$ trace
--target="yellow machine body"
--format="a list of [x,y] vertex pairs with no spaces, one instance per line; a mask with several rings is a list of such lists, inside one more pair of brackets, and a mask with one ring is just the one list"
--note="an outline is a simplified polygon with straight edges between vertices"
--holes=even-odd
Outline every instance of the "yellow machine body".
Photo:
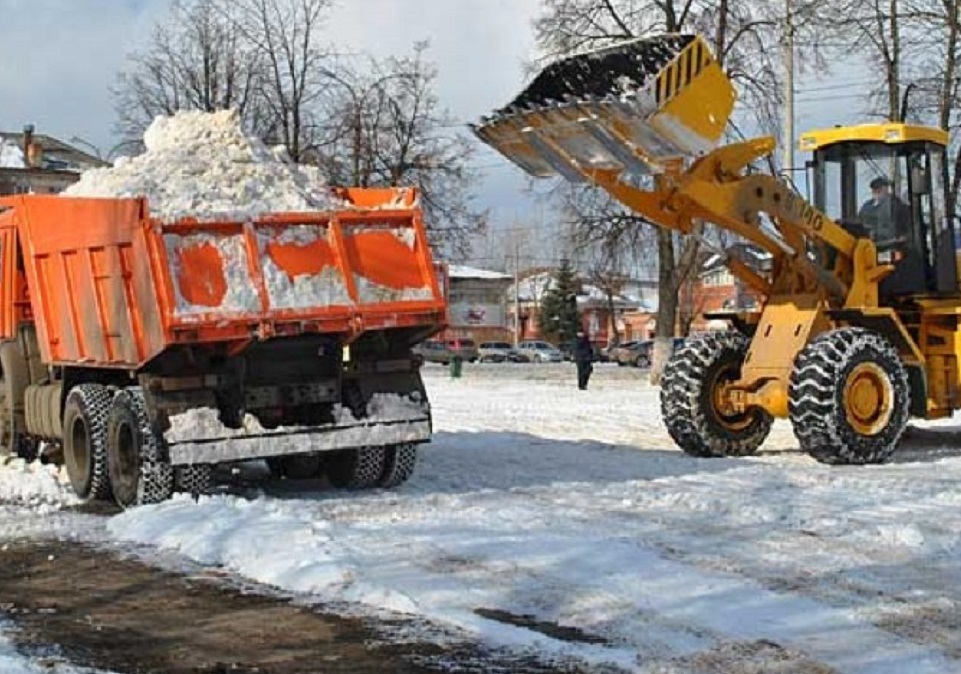
[[[885,279],[898,270],[899,260],[878,250],[881,243],[846,224],[840,213],[825,212],[840,189],[830,179],[849,182],[844,198],[849,212],[871,172],[898,171],[919,209],[927,205],[930,218],[947,220],[947,212],[934,213],[944,185],[943,154],[948,134],[938,129],[902,124],[871,124],[832,128],[803,134],[799,147],[815,153],[813,181],[823,189],[813,200],[801,196],[790,182],[749,168],[776,148],[771,137],[720,146],[736,98],[732,85],[700,37],[670,35],[633,42],[560,61],[542,72],[516,100],[474,127],[475,134],[532,175],[595,184],[655,225],[697,236],[699,222],[709,222],[766,251],[772,257],[770,270],[762,272],[728,254],[726,261],[737,278],[765,298],[760,312],[729,316],[751,339],[738,376],[718,389],[716,405],[734,415],[756,407],[777,418],[789,415],[788,391],[798,355],[821,333],[844,326],[858,326],[879,333],[897,348],[911,383],[911,415],[941,417],[959,407],[961,336],[958,323],[961,310],[954,259],[953,228],[938,233],[925,248],[931,260],[949,252],[953,286],[933,285],[929,268],[925,287],[886,296]],[[844,391],[851,427],[865,429],[862,410],[891,404],[871,365],[859,366]],[[625,76],[628,66],[640,69]]]

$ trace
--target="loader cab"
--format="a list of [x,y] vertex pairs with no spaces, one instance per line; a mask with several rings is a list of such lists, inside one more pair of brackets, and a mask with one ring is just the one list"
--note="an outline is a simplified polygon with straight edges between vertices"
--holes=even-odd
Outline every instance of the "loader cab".
[[953,215],[948,209],[945,151],[948,135],[940,129],[895,123],[840,127],[807,133],[800,137],[801,150],[813,151],[813,160],[808,164],[815,205],[854,235],[870,237],[877,245],[879,261],[895,264],[895,271],[881,282],[882,300],[893,301],[904,295],[957,293],[958,288]]

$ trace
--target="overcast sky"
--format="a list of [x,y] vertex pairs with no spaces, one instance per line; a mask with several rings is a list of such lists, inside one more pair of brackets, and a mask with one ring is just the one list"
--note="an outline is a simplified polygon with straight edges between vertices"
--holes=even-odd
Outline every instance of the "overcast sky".
[[[81,138],[107,152],[118,142],[113,133],[115,117],[110,89],[128,54],[145,44],[152,25],[166,13],[170,0],[0,0],[0,130],[19,130],[26,123],[65,140]],[[443,105],[460,121],[469,122],[508,102],[524,84],[523,64],[535,54],[531,24],[541,0],[338,0],[328,25],[329,39],[346,52],[369,52],[379,56],[408,53],[416,40],[430,39],[430,57],[439,68],[437,91]],[[477,187],[479,204],[491,209],[493,229],[504,228],[542,217],[525,194],[526,181],[522,173],[502,158],[482,146],[477,157],[485,177]],[[833,89],[829,88],[799,97],[797,130],[856,120],[859,106],[850,97],[851,87]]]

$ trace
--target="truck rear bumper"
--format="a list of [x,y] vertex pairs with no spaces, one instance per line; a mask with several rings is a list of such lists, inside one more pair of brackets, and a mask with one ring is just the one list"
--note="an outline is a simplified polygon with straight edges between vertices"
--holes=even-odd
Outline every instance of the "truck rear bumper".
[[168,444],[170,462],[175,465],[215,463],[299,454],[392,445],[429,442],[431,434],[431,423],[428,417],[421,418],[327,426],[288,428],[189,440]]

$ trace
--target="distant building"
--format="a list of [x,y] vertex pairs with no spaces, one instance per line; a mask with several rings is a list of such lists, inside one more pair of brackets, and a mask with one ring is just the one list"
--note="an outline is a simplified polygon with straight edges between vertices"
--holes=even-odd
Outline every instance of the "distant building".
[[108,166],[108,163],[69,144],[47,135],[35,133],[32,125],[27,125],[22,132],[0,132],[0,195],[6,195],[26,193],[45,194],[59,193],[78,180],[81,173],[87,169]]
[[[645,296],[650,294],[650,284],[641,281],[627,280],[622,284],[618,292],[610,294],[603,289],[581,278],[579,291],[576,298],[584,330],[595,344],[606,347],[612,340],[612,313],[621,341],[623,341],[624,316],[643,308],[645,304]],[[519,315],[518,340],[543,338],[539,323],[540,304],[544,296],[553,286],[556,269],[541,267],[529,270],[521,274],[516,293],[516,306]],[[506,295],[508,325],[513,329],[516,320],[515,315],[515,285],[510,283]]]
[[[688,320],[691,332],[726,327],[726,322],[713,321],[704,317],[705,313],[721,311],[749,311],[759,308],[761,300],[760,295],[734,276],[720,255],[708,255],[702,259],[695,277],[682,287],[679,299],[681,320]],[[739,242],[728,249],[728,254],[741,261],[761,275],[770,274],[773,256],[754,245]]]
[[505,310],[505,292],[514,278],[504,273],[459,265],[448,265],[448,299],[450,322],[447,332],[449,338],[460,337],[473,339],[478,343],[486,341],[512,341],[512,329],[508,326]]

